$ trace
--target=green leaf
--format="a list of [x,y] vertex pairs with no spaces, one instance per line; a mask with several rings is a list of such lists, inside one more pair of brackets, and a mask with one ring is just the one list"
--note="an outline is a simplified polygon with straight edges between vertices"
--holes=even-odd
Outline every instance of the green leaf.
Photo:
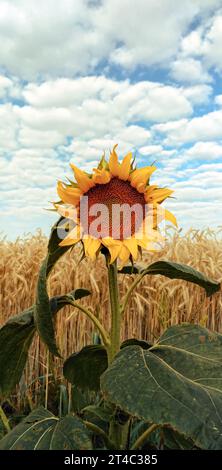
[[59,237],[59,230],[58,226],[64,219],[61,217],[58,221],[53,227],[51,233],[48,245],[48,252],[47,256],[43,262],[40,270],[38,279],[37,288],[36,302],[34,310],[34,314],[37,330],[40,336],[43,341],[47,345],[50,352],[56,356],[61,357],[58,349],[56,344],[54,328],[53,317],[50,307],[49,297],[47,291],[47,278],[58,259],[71,247],[64,247],[58,246],[61,240]]
[[156,344],[147,351],[138,346],[133,346],[122,349],[113,362],[101,378],[101,388],[107,399],[132,415],[147,422],[162,425],[169,425],[182,434],[192,439],[196,446],[207,449],[222,449],[222,334],[212,333],[206,329],[195,325],[178,325],[168,329]]
[[124,266],[120,269],[117,271],[121,274],[130,274],[128,275],[137,274],[141,274],[145,269],[145,267],[137,264],[129,264]]
[[96,391],[100,389],[100,377],[102,373],[106,370],[108,364],[107,355],[106,349],[101,345],[92,345],[86,346],[79,352],[73,354],[65,361],[63,371],[65,378],[74,385],[78,387],[83,390],[89,389],[90,390]]
[[65,418],[59,419],[50,412],[44,408],[40,408],[35,410],[10,432],[0,441],[0,450],[88,450],[92,449],[91,435],[81,419],[75,416],[66,416]]
[[143,276],[147,274],[154,275],[163,275],[169,278],[174,279],[180,279],[191,282],[200,286],[204,288],[208,297],[215,293],[220,289],[220,285],[221,284],[209,279],[204,275],[190,266],[183,264],[167,261],[162,260],[154,263],[150,265],[146,268],[144,266],[134,265],[135,266],[128,265],[122,268],[119,272],[125,274],[142,274]]
[[148,342],[143,340],[139,340],[135,338],[131,338],[124,341],[123,342],[120,347],[121,349],[125,347],[137,345],[141,347],[143,349],[148,349],[153,345],[149,343]]
[[58,228],[63,224],[61,223],[65,220],[63,217],[59,217],[61,218],[56,222],[52,228],[48,244],[48,260],[46,272],[46,274],[47,278],[55,264],[62,255],[71,248],[71,246],[67,246],[63,247],[59,246],[60,241],[61,243],[62,237],[60,238],[61,231],[65,229]]
[[72,386],[71,389],[71,411],[72,411],[78,414],[82,412],[82,409],[86,407],[95,402],[96,396],[96,392],[91,391],[87,389],[88,390],[83,390],[76,386]]
[[186,450],[190,450],[194,449],[194,444],[192,440],[191,439],[187,439],[182,435],[177,432],[171,428],[164,428],[161,430],[162,434],[162,438],[164,446],[164,449],[171,449]]
[[103,406],[89,405],[82,409],[82,413],[89,415],[93,415],[97,417],[101,420],[105,422],[109,422],[113,416],[114,414],[114,412],[113,407],[109,407],[107,406],[105,407]]
[[67,305],[71,304],[74,301],[88,296],[92,294],[91,293],[88,289],[79,288],[74,290],[67,294],[63,295],[56,296],[50,299],[50,307],[52,315],[53,316],[62,308]]
[[59,421],[58,425],[57,425],[53,435],[50,447],[50,450],[91,450],[93,446],[92,445],[91,434],[88,429],[80,418],[76,416],[69,415]]
[[5,434],[6,431],[1,419],[0,420],[0,439],[2,439]]
[[[28,357],[28,352],[35,334],[36,330],[34,322],[34,305],[20,314],[11,318],[4,324],[0,330],[0,397],[6,396],[13,390],[20,380],[24,368]],[[50,299],[49,303],[52,315],[54,316],[60,309],[69,304],[71,300],[75,300],[90,295],[90,292],[86,289],[77,289],[64,296],[57,296]]]
[[41,339],[47,346],[49,350],[52,354],[56,356],[61,357],[58,349],[56,343],[54,328],[53,316],[50,307],[50,303],[46,284],[47,280],[46,276],[48,263],[48,256],[44,261],[40,269],[38,280],[37,289],[36,304],[34,309],[34,313],[37,330]]
[[33,307],[30,307],[21,314],[11,318],[0,330],[0,397],[1,399],[9,394],[13,390],[20,379],[28,357],[28,352],[35,334],[35,328],[33,318]]

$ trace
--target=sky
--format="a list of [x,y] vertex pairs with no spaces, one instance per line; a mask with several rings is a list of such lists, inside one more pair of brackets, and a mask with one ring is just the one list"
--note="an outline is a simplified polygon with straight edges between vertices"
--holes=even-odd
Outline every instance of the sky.
[[0,233],[11,240],[40,228],[48,235],[51,225],[58,219],[57,214],[44,210],[51,207],[50,201],[58,200],[56,182],[72,176],[70,161],[86,171],[96,166],[104,150],[108,156],[113,145],[118,143],[118,153],[122,156],[130,151],[136,154],[138,165],[148,165],[154,162],[158,169],[151,182],[174,189],[174,198],[166,201],[165,206],[177,216],[179,227],[185,231],[191,227],[198,229],[221,226],[222,203],[222,0],[66,0],[0,0],[0,229]]

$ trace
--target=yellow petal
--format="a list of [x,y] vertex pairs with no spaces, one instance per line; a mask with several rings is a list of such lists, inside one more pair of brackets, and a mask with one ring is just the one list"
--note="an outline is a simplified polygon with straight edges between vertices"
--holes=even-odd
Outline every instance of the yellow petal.
[[138,183],[136,187],[136,190],[140,193],[144,193],[146,189],[146,184],[144,183]]
[[80,238],[73,239],[71,238],[66,237],[63,241],[59,243],[59,246],[67,246],[74,245],[80,241]]
[[67,218],[73,220],[76,222],[77,222],[78,218],[78,212],[76,208],[71,205],[72,206],[66,206],[58,204],[54,204],[55,207],[59,215],[60,214],[62,217]]
[[110,262],[111,264],[118,258],[121,248],[120,246],[116,245],[112,246],[111,245],[108,249],[110,254]]
[[119,255],[119,257],[122,263],[121,262],[121,267],[125,265],[124,264],[128,261],[130,256],[130,252],[126,246],[122,245]]
[[156,185],[148,185],[147,190],[146,188],[145,196],[148,195],[152,194],[157,187],[158,189],[158,186]]
[[105,247],[107,247],[110,253],[111,259],[110,258],[110,263],[112,263],[118,258],[120,251],[122,247],[122,243],[120,240],[116,240],[111,237],[106,237],[102,239],[102,242]]
[[68,234],[65,239],[64,239],[58,244],[61,246],[66,246],[73,245],[79,242],[81,238],[81,230],[80,226],[76,225]]
[[102,242],[107,248],[118,245],[118,246],[120,245],[121,247],[122,243],[120,240],[117,240],[111,237],[104,237],[102,240]]
[[90,257],[90,258],[94,259],[97,251],[100,248],[101,242],[99,239],[88,236],[89,237],[84,238],[83,240],[85,252],[85,255]]
[[94,169],[94,173],[92,179],[94,183],[99,184],[107,184],[111,180],[111,176],[110,172],[104,169],[100,170],[101,169]]
[[[162,237],[160,233],[157,229],[157,222],[159,223],[165,218],[163,217],[160,218],[164,210],[159,205],[158,209],[155,205],[155,207],[150,207],[141,225],[135,234],[134,237],[137,241],[138,245],[139,244],[139,240],[148,239],[146,240],[158,242],[156,241],[162,241]],[[158,219],[157,216],[157,209],[159,210],[158,215]],[[141,245],[139,246],[143,246],[143,241]]]
[[59,196],[63,202],[74,205],[74,206],[78,204],[81,196],[82,194],[81,190],[78,188],[67,187],[63,185],[63,184],[60,180],[57,185],[57,191]]
[[131,174],[130,177],[131,186],[137,189],[138,188],[140,188],[140,192],[144,192],[149,178],[156,169],[157,168],[153,166],[149,166],[147,167],[146,167],[134,170]]
[[146,249],[144,250],[151,252],[156,251],[160,248],[157,245],[155,246],[154,242],[149,240],[150,239],[143,239],[145,240],[140,240],[140,244],[138,240],[138,244],[141,248]]
[[117,143],[113,148],[112,152],[110,153],[109,166],[110,172],[111,172],[113,176],[118,176],[119,170],[119,166],[118,157],[116,153],[115,148],[117,147]]
[[95,184],[93,181],[85,172],[81,170],[73,164],[70,164],[70,165],[74,172],[75,178],[77,182],[79,187],[83,193],[87,192],[88,190],[92,188]]
[[169,210],[165,209],[165,219],[173,223],[176,227],[178,226],[176,217],[172,214]]
[[162,202],[171,195],[174,191],[167,188],[162,188],[164,189],[158,189],[154,190],[150,197],[150,202],[158,203],[160,204]]
[[132,156],[132,153],[130,152],[124,157],[122,162],[121,163],[119,167],[118,176],[120,179],[125,181],[128,180],[130,172]]
[[[156,231],[158,230],[153,230],[153,234],[149,233],[148,235],[144,234],[144,236],[135,240],[137,240],[137,244],[143,248],[149,251],[151,249],[155,246],[154,243],[163,242],[164,239],[159,232]],[[156,248],[157,250],[157,247]]]
[[171,190],[167,188],[157,188],[156,184],[151,186],[150,187],[149,185],[144,194],[145,199],[147,203],[158,203],[162,202],[174,192],[174,191]]
[[131,239],[127,239],[123,240],[123,243],[126,248],[128,248],[128,249],[132,255],[134,259],[137,259],[138,253],[138,247],[137,242],[135,238],[129,238]]

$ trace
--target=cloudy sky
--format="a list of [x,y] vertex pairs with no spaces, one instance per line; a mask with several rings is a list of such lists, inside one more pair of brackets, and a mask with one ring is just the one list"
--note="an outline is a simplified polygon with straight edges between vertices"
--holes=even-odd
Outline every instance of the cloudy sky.
[[57,218],[55,214],[44,210],[50,206],[49,201],[56,200],[56,181],[71,175],[70,161],[86,169],[93,167],[105,149],[108,153],[113,144],[119,143],[119,154],[135,151],[140,165],[156,162],[158,170],[152,180],[175,189],[175,198],[164,204],[177,215],[179,226],[185,230],[191,226],[196,228],[215,227],[221,224],[222,204],[222,0],[67,0],[0,0],[0,230],[11,239],[26,232],[33,232],[40,226],[47,234],[50,226]]

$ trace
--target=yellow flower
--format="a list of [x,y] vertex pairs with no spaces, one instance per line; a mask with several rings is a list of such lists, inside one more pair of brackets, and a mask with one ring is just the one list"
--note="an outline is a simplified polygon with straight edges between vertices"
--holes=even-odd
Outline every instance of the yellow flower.
[[156,169],[153,165],[138,169],[133,166],[131,153],[127,154],[120,164],[116,151],[117,144],[115,145],[107,162],[103,156],[97,168],[94,168],[92,174],[88,174],[71,164],[76,181],[68,185],[59,181],[57,189],[61,202],[54,205],[59,214],[73,221],[73,227],[61,242],[61,246],[73,245],[79,241],[83,241],[85,255],[94,258],[104,246],[110,253],[110,263],[119,258],[123,264],[127,262],[129,258],[137,259],[139,249],[153,250],[156,243],[162,238],[158,228],[158,223],[164,219],[170,221],[176,225],[176,218],[166,209],[160,210],[160,204],[174,192],[166,188],[159,188],[155,185],[150,185],[150,177]]

